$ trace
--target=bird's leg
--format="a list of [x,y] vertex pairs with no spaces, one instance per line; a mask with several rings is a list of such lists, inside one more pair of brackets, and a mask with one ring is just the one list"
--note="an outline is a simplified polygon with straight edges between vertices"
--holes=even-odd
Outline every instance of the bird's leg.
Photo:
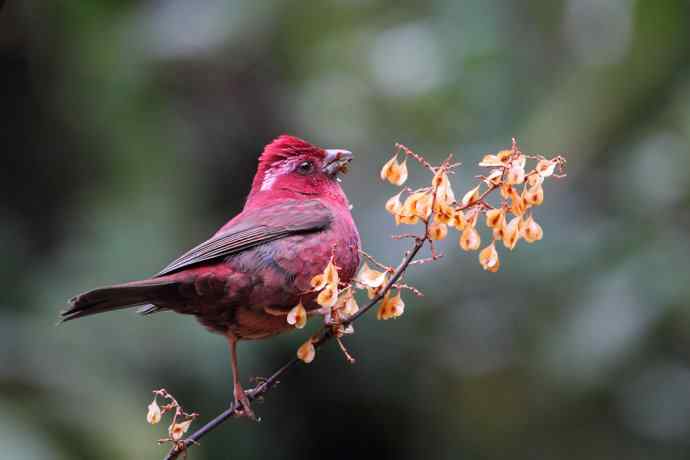
[[234,403],[238,414],[242,416],[246,416],[253,420],[257,420],[253,412],[248,398],[240,383],[236,349],[238,339],[234,334],[228,334],[228,340],[230,348],[231,358],[231,363],[233,378],[233,389]]

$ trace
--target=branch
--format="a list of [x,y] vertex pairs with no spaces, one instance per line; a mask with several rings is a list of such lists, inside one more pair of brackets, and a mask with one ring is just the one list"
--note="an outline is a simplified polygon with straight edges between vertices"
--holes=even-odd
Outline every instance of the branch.
[[[361,317],[382,300],[387,292],[391,290],[415,258],[426,242],[431,240],[426,237],[416,237],[414,246],[409,250],[385,286],[380,292],[355,314],[341,323],[346,327]],[[237,408],[233,401],[230,407],[184,440],[177,442],[166,456],[164,460],[173,460],[188,449],[191,444],[198,444],[200,439],[221,425],[230,418],[238,415]],[[275,386],[283,375],[300,361],[297,357],[293,357],[268,378],[252,389],[246,391],[247,397],[251,402],[264,395]],[[335,337],[330,326],[324,326],[313,343],[314,347],[318,348]]]

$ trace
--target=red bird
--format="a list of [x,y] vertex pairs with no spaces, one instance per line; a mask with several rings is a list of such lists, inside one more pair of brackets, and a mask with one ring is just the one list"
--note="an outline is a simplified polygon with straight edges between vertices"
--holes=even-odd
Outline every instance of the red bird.
[[346,150],[324,150],[295,137],[282,135],[264,148],[244,209],[207,240],[176,259],[151,278],[97,289],[81,294],[70,300],[70,308],[61,314],[62,321],[66,321],[103,312],[144,305],[138,312],[145,314],[166,310],[193,315],[209,330],[226,336],[230,347],[234,398],[242,414],[253,417],[247,396],[241,387],[237,364],[236,347],[238,340],[265,338],[291,329],[285,318],[290,309],[302,301],[307,311],[319,308],[310,285],[311,278],[323,270],[333,255],[339,268],[341,281],[347,282],[353,277],[359,264],[360,237],[351,215],[348,201],[339,184],[338,173],[346,171],[353,154]]

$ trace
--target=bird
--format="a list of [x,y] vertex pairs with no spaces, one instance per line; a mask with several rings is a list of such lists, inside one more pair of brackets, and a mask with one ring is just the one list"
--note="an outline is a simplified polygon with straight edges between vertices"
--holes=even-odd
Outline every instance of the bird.
[[310,281],[332,261],[338,268],[341,282],[348,283],[359,268],[361,239],[351,213],[351,206],[341,186],[340,176],[347,172],[354,155],[348,150],[321,148],[292,135],[282,134],[265,147],[259,157],[257,170],[242,211],[224,225],[208,239],[178,257],[153,276],[140,280],[93,289],[73,297],[68,303],[68,308],[60,313],[61,322],[120,309],[139,307],[138,312],[144,315],[167,311],[193,316],[210,331],[225,336],[229,345],[233,384],[233,399],[239,415],[255,418],[247,396],[241,385],[237,356],[238,341],[264,339],[294,328],[285,320],[289,311],[300,302],[311,314],[319,308]]

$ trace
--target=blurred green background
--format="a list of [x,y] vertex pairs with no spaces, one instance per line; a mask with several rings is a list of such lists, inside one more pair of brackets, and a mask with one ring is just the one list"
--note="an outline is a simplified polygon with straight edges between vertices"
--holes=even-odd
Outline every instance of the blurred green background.
[[[205,331],[191,318],[166,313],[143,319],[128,310],[54,327],[64,300],[88,288],[147,276],[210,234],[241,209],[262,146],[285,131],[323,146],[349,148],[357,157],[345,184],[366,248],[384,261],[397,262],[405,246],[388,238],[396,229],[382,207],[394,189],[376,178],[397,140],[437,161],[452,152],[468,166],[455,178],[455,190],[468,189],[481,155],[508,147],[515,135],[526,153],[567,153],[569,178],[546,186],[546,202],[536,215],[546,231],[544,240],[504,256],[500,274],[484,273],[473,254],[460,252],[454,237],[441,245],[447,256],[439,263],[411,270],[409,280],[427,294],[421,302],[410,298],[403,318],[383,323],[365,317],[348,343],[358,362],[350,367],[333,344],[320,352],[314,364],[298,367],[255,409],[264,422],[231,421],[192,451],[192,459],[281,458],[516,459],[681,459],[690,455],[690,5],[686,0],[292,1],[283,0],[9,1],[0,13],[0,241],[2,246],[0,320],[0,457],[16,459],[157,459],[167,450],[154,443],[165,431],[144,422],[151,389],[165,387],[205,421],[225,408],[232,396],[226,341]],[[267,375],[289,358],[308,333],[301,331],[263,342],[240,344],[242,377]]]

